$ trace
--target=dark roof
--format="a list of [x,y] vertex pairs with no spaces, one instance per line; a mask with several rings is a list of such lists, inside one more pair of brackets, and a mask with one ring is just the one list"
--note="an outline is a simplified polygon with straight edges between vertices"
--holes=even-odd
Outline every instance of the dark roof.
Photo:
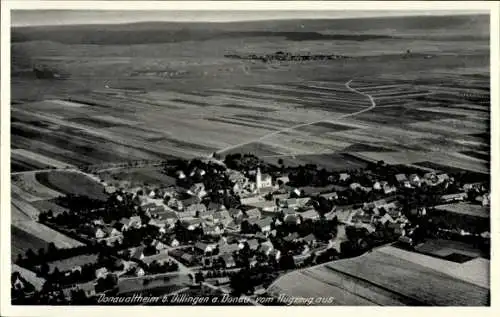
[[273,219],[269,217],[265,217],[265,218],[260,219],[255,222],[255,224],[256,224],[261,228],[271,225],[273,221]]
[[208,244],[202,242],[199,242],[195,243],[194,247],[200,250],[205,251],[208,246]]
[[200,203],[201,201],[201,199],[199,197],[195,196],[191,196],[181,201],[184,206],[188,206],[194,204]]

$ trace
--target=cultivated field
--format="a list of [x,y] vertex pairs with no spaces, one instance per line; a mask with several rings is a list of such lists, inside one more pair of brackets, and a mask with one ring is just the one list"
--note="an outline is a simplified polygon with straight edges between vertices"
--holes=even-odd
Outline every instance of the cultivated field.
[[[112,38],[92,28],[83,30],[76,27],[65,30],[24,28],[13,31],[12,121],[13,171],[141,160],[155,160],[176,157],[190,158],[214,153],[251,152],[273,162],[279,156],[289,165],[310,163],[333,169],[360,168],[368,161],[383,160],[392,163],[414,164],[425,161],[488,174],[489,170],[489,62],[488,19],[484,15],[452,18],[444,26],[436,19],[419,17],[403,21],[397,19],[310,21],[298,32],[293,21],[211,25],[209,35],[201,25],[144,24],[139,30],[129,25],[118,26]],[[305,54],[340,54],[353,58],[325,61],[265,63],[258,61],[228,59],[225,54],[267,54],[277,51]],[[65,80],[35,80],[29,71],[33,62],[47,65],[68,75]],[[188,38],[178,31],[178,27],[192,30]]]
[[[391,305],[478,306],[489,305],[489,286],[483,284],[485,279],[477,276],[488,276],[488,270],[481,269],[465,276],[460,276],[460,264],[449,262],[453,266],[448,266],[448,262],[391,247],[384,247],[360,257],[336,261],[287,274],[280,278],[268,289],[268,293],[307,297],[314,296],[334,296],[337,305]],[[444,262],[438,264],[434,260]]]

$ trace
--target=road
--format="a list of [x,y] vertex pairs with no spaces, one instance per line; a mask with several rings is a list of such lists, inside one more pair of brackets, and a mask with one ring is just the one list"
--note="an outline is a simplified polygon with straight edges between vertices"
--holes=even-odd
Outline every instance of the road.
[[343,85],[350,91],[359,94],[368,98],[371,104],[370,106],[357,112],[345,114],[337,118],[331,119],[323,119],[311,122],[306,123],[302,123],[269,133],[261,137],[230,146],[217,151],[216,153],[218,154],[229,151],[242,146],[252,143],[261,141],[265,139],[281,133],[290,131],[298,128],[307,126],[315,124],[322,122],[337,122],[340,120],[350,117],[355,116],[373,109],[376,107],[376,103],[371,95],[367,94],[356,89],[351,87],[350,85],[353,80],[352,79],[347,82]]

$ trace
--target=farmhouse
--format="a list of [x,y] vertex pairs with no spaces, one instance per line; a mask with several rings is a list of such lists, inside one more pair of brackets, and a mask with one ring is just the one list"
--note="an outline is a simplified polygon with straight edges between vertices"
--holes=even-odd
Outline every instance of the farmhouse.
[[195,250],[196,250],[201,253],[204,254],[208,253],[213,251],[213,247],[209,244],[201,242],[196,242],[194,246]]
[[273,221],[273,219],[269,217],[265,217],[256,221],[255,224],[260,228],[262,232],[269,232],[271,229],[271,225]]
[[223,260],[225,267],[226,268],[232,268],[236,267],[236,264],[232,255],[227,253],[222,255],[219,257]]
[[150,265],[154,262],[159,263],[157,264],[162,264],[170,261],[170,256],[169,258],[168,252],[162,252],[157,254],[145,257],[142,260],[142,262],[148,265]]
[[231,254],[239,250],[239,247],[237,243],[227,244],[229,243],[219,243],[219,254]]
[[56,268],[62,273],[70,271],[81,271],[82,266],[86,264],[93,264],[97,262],[98,256],[97,254],[92,254],[88,255],[81,255],[62,260],[52,262],[48,263],[49,269],[49,273],[52,273]]
[[317,211],[313,208],[311,208],[304,212],[300,213],[300,216],[304,219],[310,219],[314,220],[319,219],[319,215]]

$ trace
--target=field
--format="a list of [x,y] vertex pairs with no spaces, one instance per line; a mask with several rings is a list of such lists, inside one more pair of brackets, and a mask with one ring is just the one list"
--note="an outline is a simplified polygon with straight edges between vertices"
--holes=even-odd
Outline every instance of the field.
[[126,188],[149,185],[150,186],[164,186],[175,185],[175,179],[161,172],[161,168],[151,167],[143,167],[139,168],[133,168],[113,170],[103,171],[97,174],[106,184],[115,186],[119,188]]
[[[138,30],[132,25],[116,26],[111,37],[92,28],[42,29],[25,28],[13,30],[12,123],[13,171],[37,170],[48,167],[78,166],[141,160],[156,160],[174,157],[189,158],[217,153],[251,152],[273,162],[279,155],[290,165],[310,163],[337,170],[363,167],[367,161],[382,160],[393,163],[411,164],[424,161],[489,174],[489,72],[488,19],[484,16],[447,17],[444,25],[439,19],[416,17],[404,22],[398,19],[307,21],[305,33],[297,32],[293,21],[212,25],[209,32],[197,24],[143,24]],[[225,58],[223,54],[264,54],[281,50],[294,53],[336,53],[353,58],[326,61],[266,63]],[[34,63],[40,63],[68,75],[65,80],[35,80],[28,69]],[[188,38],[178,31],[180,27],[192,30]],[[396,33],[386,31],[395,24],[400,25]],[[356,28],[359,36],[343,36],[350,33]],[[164,34],[169,34],[167,42],[161,40]],[[334,32],[346,32],[341,37]]]
[[[310,268],[290,273],[280,278],[269,288],[267,292],[286,294],[290,296],[333,296],[336,301],[333,305],[387,305],[394,306],[398,305],[465,306],[476,306],[489,305],[489,286],[479,286],[484,276],[488,276],[488,269],[475,264],[476,270],[463,276],[463,269],[474,266],[470,264],[457,264],[390,247],[384,247],[360,257],[336,261]],[[434,260],[444,262],[438,264]],[[454,264],[449,267],[447,263]],[[461,270],[459,265],[464,265]]]
[[438,210],[446,211],[452,213],[460,214],[483,218],[490,218],[490,210],[488,207],[484,207],[480,205],[477,205],[465,203],[456,203],[452,204],[441,205],[434,207]]
[[108,198],[104,191],[104,187],[89,177],[81,173],[65,171],[52,171],[50,172],[40,172],[36,174],[36,178],[41,184],[65,194],[69,194],[87,196],[93,199],[104,201]]

